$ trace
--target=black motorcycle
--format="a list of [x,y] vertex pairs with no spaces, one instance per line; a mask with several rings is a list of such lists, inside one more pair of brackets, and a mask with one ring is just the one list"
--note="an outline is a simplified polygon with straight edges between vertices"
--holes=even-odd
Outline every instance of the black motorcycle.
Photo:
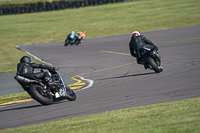
[[[55,71],[53,72],[49,72],[52,78],[52,82],[56,83],[56,84],[50,87],[46,82],[40,79],[32,78],[28,78],[23,75],[17,75],[14,77],[24,90],[28,92],[31,97],[43,105],[49,105],[53,103],[54,102],[67,99],[70,101],[72,101],[76,100],[76,95],[72,89],[71,89],[66,85],[65,85],[63,80],[61,76]],[[43,71],[42,69],[41,71]]]
[[75,44],[78,45],[80,44],[83,38],[79,35],[77,35],[76,38]]
[[69,37],[67,37],[65,41],[64,46],[68,46],[69,44],[72,45],[76,42],[72,41],[74,40]]
[[155,47],[151,48],[153,47],[141,47],[139,50],[139,54],[147,67],[147,68],[151,68],[149,69],[156,71],[154,72],[159,73],[163,71],[163,69],[161,65],[161,58],[156,50],[155,49],[154,51]]

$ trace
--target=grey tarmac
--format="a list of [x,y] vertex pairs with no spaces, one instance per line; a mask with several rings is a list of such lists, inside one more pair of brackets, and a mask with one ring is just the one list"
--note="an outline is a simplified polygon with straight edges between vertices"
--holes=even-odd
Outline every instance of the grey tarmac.
[[[28,102],[0,108],[0,129],[18,127],[42,123],[56,120],[76,117],[109,111],[154,104],[167,102],[190,98],[199,97],[200,95],[200,69],[199,71],[200,65],[200,25],[194,25],[196,26],[183,27],[170,29],[142,32],[142,34],[152,41],[158,46],[164,72],[157,74],[150,70],[145,70],[143,66],[137,64],[135,59],[129,55],[129,51],[128,44],[130,40],[130,34],[117,35],[111,36],[92,38],[86,38],[81,45],[64,47],[64,41],[20,46],[23,50],[28,51],[39,58],[59,68],[61,73],[71,76],[79,75],[87,79],[93,80],[94,84],[90,88],[76,92],[77,96],[77,100],[72,102],[66,100],[49,106],[43,106],[35,101]],[[179,41],[181,40],[191,40],[189,41]]]

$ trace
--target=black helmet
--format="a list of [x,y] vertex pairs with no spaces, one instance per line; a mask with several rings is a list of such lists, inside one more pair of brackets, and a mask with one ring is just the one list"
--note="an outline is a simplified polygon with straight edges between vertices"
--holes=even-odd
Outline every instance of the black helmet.
[[20,60],[20,63],[28,63],[32,62],[31,58],[27,56],[23,56]]

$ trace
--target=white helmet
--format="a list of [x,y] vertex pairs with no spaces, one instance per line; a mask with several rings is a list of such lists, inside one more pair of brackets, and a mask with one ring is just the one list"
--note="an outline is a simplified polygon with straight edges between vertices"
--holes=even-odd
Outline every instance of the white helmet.
[[134,36],[139,36],[141,34],[137,31],[133,31],[135,32],[132,32],[131,36],[136,35]]
[[75,34],[75,32],[73,31],[70,33]]

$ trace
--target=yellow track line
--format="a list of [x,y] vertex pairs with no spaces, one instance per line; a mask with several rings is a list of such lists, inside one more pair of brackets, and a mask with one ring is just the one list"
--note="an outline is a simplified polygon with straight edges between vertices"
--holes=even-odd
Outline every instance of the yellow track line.
[[71,79],[77,81],[76,85],[77,84],[78,84],[82,82],[81,80],[75,78],[75,76],[74,76],[72,77],[71,78]]
[[[86,83],[82,82],[83,81],[76,78],[74,77],[79,76],[85,75],[87,74],[99,72],[111,69],[120,67],[135,63],[137,62],[135,61],[136,62],[132,62],[125,64],[121,65],[112,67],[111,68],[107,68],[94,71],[86,73],[85,73],[71,77],[71,79],[77,81],[76,83],[68,85],[71,89],[79,89],[83,87]],[[5,107],[2,105],[7,105],[11,104],[25,102],[34,100],[30,98],[31,99],[21,100],[8,102],[0,104],[0,107]],[[129,55],[131,54],[117,52],[107,51],[101,50],[101,52],[104,52],[118,54],[125,55]]]
[[101,52],[104,52],[116,54],[126,55],[130,55],[131,54],[125,53],[123,53],[110,51],[101,50]]
[[137,62],[135,61],[136,62],[132,62],[125,64],[117,66],[116,66],[109,68],[102,69],[90,72],[81,74],[79,75],[74,76],[74,77],[79,76],[86,75],[87,74],[99,72],[111,69],[120,67],[128,65],[135,63]]
[[0,108],[1,106],[5,107],[2,105],[5,105],[17,103],[26,102],[34,100],[32,99],[26,99],[24,100],[20,100],[8,102],[0,104]]
[[[85,83],[80,80],[73,77],[70,78],[77,81],[78,82],[73,84],[67,85],[71,88],[69,89],[79,89],[86,85],[86,83]],[[6,107],[3,105],[9,105],[17,103],[19,103],[31,101],[34,99],[31,98],[29,99],[22,100],[12,101],[0,104],[0,107]]]

